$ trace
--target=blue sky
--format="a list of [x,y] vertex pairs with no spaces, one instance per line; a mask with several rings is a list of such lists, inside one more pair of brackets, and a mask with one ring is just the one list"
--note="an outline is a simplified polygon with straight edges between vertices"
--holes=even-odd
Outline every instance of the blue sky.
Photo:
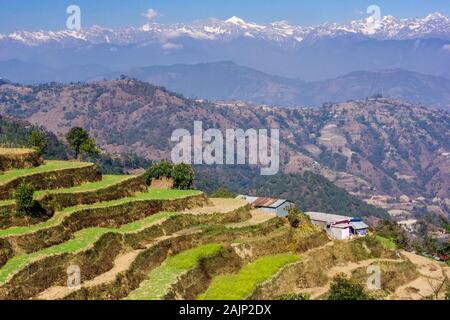
[[422,16],[435,11],[450,16],[450,6],[447,0],[296,0],[230,0],[224,1],[206,0],[59,0],[0,0],[0,33],[8,33],[15,30],[57,30],[65,28],[67,5],[78,4],[82,11],[82,26],[98,25],[114,28],[124,26],[139,26],[144,24],[146,20],[141,14],[151,7],[158,13],[156,21],[165,23],[176,22],[189,22],[210,17],[225,19],[235,15],[247,20],[262,23],[284,20],[301,25],[313,25],[329,21],[340,22],[365,17],[366,8],[370,5],[375,4],[381,8],[382,15],[393,15],[397,17],[403,17]]

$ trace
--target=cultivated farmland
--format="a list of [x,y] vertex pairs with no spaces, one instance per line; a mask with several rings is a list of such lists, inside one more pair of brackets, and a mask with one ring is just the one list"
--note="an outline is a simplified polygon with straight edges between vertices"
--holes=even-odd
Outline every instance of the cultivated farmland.
[[[174,299],[277,299],[285,294],[313,292],[313,298],[324,298],[332,276],[340,268],[359,281],[364,281],[363,266],[379,263],[389,275],[408,271],[407,276],[397,277],[379,291],[379,296],[404,296],[407,285],[420,278],[420,273],[406,254],[396,255],[393,246],[385,239],[370,236],[348,242],[331,242],[323,231],[304,219],[298,227],[292,227],[287,219],[253,209],[242,199],[222,199],[208,198],[201,190],[153,189],[140,175],[102,175],[94,164],[68,161],[45,161],[38,159],[24,165],[22,160],[15,165],[8,159],[7,170],[0,173],[0,299],[27,299],[155,300]],[[38,217],[18,215],[14,191],[25,183],[35,190],[33,198],[44,210],[44,214]],[[32,152],[13,150],[12,155],[32,157]],[[448,268],[437,264],[441,271],[448,272]]]

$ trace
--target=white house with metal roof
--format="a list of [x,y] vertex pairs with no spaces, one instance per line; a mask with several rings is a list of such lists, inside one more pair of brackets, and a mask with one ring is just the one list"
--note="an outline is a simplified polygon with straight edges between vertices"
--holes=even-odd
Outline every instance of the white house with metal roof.
[[243,199],[253,206],[256,209],[275,214],[278,216],[283,217],[287,216],[290,208],[294,206],[294,203],[286,199],[282,199],[268,198],[258,197],[243,195],[239,195],[238,198]]
[[362,221],[358,218],[332,214],[317,212],[305,212],[310,218],[312,223],[320,226],[324,228],[332,239],[343,240],[349,239],[352,236],[364,236],[367,234],[369,226]]

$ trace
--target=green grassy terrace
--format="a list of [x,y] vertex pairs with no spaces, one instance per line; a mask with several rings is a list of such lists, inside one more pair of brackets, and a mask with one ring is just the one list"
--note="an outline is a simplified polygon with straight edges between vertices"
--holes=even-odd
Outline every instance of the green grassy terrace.
[[15,256],[8,261],[0,270],[0,285],[4,284],[11,275],[27,266],[33,261],[52,255],[67,253],[73,253],[88,249],[102,236],[107,233],[133,233],[139,231],[156,223],[161,222],[171,217],[176,215],[176,213],[168,212],[161,212],[131,223],[122,226],[118,228],[89,228],[78,231],[74,234],[74,238],[66,242],[32,253]]
[[175,190],[171,189],[169,190],[149,190],[146,192],[136,194],[132,196],[110,201],[106,201],[88,205],[80,205],[66,208],[59,212],[55,213],[53,217],[42,223],[36,224],[31,226],[13,227],[6,229],[0,231],[0,237],[3,237],[15,235],[23,235],[54,226],[62,222],[64,218],[79,210],[112,207],[138,201],[165,200],[178,199],[201,194],[201,192],[196,190]]
[[288,264],[295,262],[299,260],[299,256],[288,254],[276,255],[263,257],[243,267],[238,273],[234,274],[221,275],[214,278],[211,284],[205,293],[201,294],[198,298],[200,300],[240,300],[244,299],[252,293],[256,289],[257,285],[271,278],[283,267]]
[[7,171],[1,174],[0,175],[0,185],[8,182],[20,177],[41,173],[50,172],[60,170],[86,167],[92,165],[91,163],[70,161],[47,161],[42,165],[37,167],[24,169],[19,169]]
[[385,249],[392,250],[396,250],[397,248],[397,244],[396,246],[395,242],[390,239],[380,236],[377,235],[376,238]]
[[[100,181],[86,183],[76,186],[69,188],[36,191],[34,195],[34,199],[38,200],[47,194],[76,193],[80,193],[84,192],[95,191],[107,188],[136,177],[137,176],[131,175],[104,175]],[[6,200],[0,201],[0,207],[2,206],[14,204],[14,200],[12,199],[10,200]]]
[[158,267],[152,270],[145,281],[141,283],[140,287],[129,294],[126,300],[160,300],[166,295],[171,285],[175,283],[180,276],[197,266],[201,259],[213,256],[223,249],[222,245],[213,243],[200,246],[194,248],[180,253],[174,256],[170,257]]

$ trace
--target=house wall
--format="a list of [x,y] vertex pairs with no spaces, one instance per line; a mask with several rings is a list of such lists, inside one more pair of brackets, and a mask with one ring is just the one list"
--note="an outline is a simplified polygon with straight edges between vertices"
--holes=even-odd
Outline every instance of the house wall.
[[277,208],[275,208],[259,207],[258,210],[259,210],[271,213],[276,215],[280,217],[286,217],[288,214],[288,210],[291,205],[292,207],[292,203],[288,202],[285,202],[285,203]]
[[259,210],[270,213],[275,214],[277,214],[277,210],[273,208],[259,207],[260,208],[256,208]]
[[276,211],[277,216],[284,217],[288,215],[288,211],[290,207],[291,205],[292,207],[292,203],[286,202],[285,203],[277,208]]
[[334,239],[339,240],[344,240],[349,239],[350,235],[350,229],[348,228],[338,228],[332,227],[327,230],[329,235]]

